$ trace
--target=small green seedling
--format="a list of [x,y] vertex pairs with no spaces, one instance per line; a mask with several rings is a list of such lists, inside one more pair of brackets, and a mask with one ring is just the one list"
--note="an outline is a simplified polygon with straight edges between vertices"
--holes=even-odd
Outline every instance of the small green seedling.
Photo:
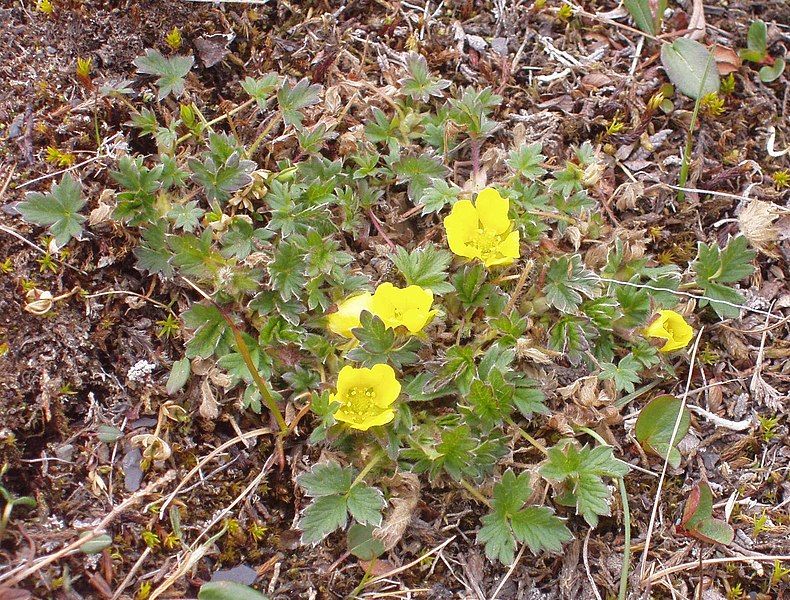
[[770,55],[767,50],[767,27],[765,22],[761,20],[756,20],[751,23],[747,37],[747,48],[740,50],[741,59],[761,65],[765,65],[760,68],[759,75],[761,81],[765,83],[769,83],[774,81],[780,77],[784,70],[785,66],[785,61],[783,57],[775,58]]
[[[16,506],[26,506],[32,508],[36,506],[36,500],[28,496],[14,497],[4,486],[0,485],[0,495],[6,503],[0,516],[0,539],[1,541],[13,511]],[[8,469],[7,463],[0,468],[0,480]]]
[[728,545],[734,540],[734,529],[726,522],[712,517],[712,495],[709,485],[705,482],[701,482],[692,490],[686,503],[680,524],[676,528],[677,532],[683,535],[697,539],[704,542]]

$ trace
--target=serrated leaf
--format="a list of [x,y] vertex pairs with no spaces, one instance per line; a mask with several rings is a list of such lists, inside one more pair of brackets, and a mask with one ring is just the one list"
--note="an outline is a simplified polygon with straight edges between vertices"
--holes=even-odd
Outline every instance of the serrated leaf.
[[286,82],[281,87],[277,94],[278,105],[283,117],[283,121],[289,125],[301,126],[303,116],[301,111],[307,107],[316,104],[320,101],[320,94],[323,88],[318,84],[311,84],[307,78],[303,78],[292,87]]
[[511,529],[507,522],[498,515],[492,513],[481,517],[482,528],[477,532],[477,542],[484,545],[486,556],[491,560],[498,560],[503,564],[508,565],[513,562],[515,554],[515,547],[516,541]]
[[65,173],[59,183],[54,183],[47,194],[36,192],[29,192],[23,201],[18,204],[17,208],[26,221],[41,226],[47,226],[50,233],[59,247],[65,246],[73,236],[79,238],[83,230],[82,225],[87,218],[78,213],[86,203],[82,198],[82,187],[79,181],[73,178],[70,173]]
[[421,55],[414,53],[410,53],[407,59],[407,66],[410,76],[399,81],[401,88],[401,93],[410,97],[415,100],[419,100],[424,102],[428,101],[431,96],[439,97],[443,96],[442,91],[451,85],[449,80],[431,78],[426,59]]
[[407,185],[407,191],[409,198],[416,205],[427,189],[432,186],[432,181],[436,179],[443,179],[447,173],[447,169],[439,159],[429,154],[422,154],[414,156],[405,155],[387,159],[397,179],[397,183]]
[[[706,244],[702,242],[698,242],[698,254],[692,265],[696,275],[696,282],[703,290],[706,297],[714,301],[710,302],[711,306],[720,317],[727,318],[736,318],[740,313],[739,308],[716,302],[714,300],[723,300],[736,304],[743,304],[743,298],[739,293],[723,284],[737,282],[753,273],[755,269],[751,263],[757,253],[748,249],[746,237],[738,236],[730,239],[724,249],[720,249],[716,243]],[[709,304],[709,300],[701,300],[699,305],[703,307]]]
[[628,466],[614,457],[611,447],[603,446],[592,448],[585,446],[578,448],[575,443],[568,441],[548,449],[548,458],[538,470],[543,477],[554,483],[561,495],[556,500],[564,504],[575,506],[577,511],[593,527],[597,525],[599,515],[609,515],[609,505],[611,501],[611,492],[602,479],[603,476],[616,477],[623,477],[629,470]]
[[137,260],[136,267],[140,270],[146,271],[152,274],[157,273],[165,277],[172,277],[175,272],[173,267],[170,263],[172,258],[172,254],[168,248],[165,237],[165,222],[159,222],[144,230],[142,236],[142,240],[139,246],[133,250]]
[[596,279],[590,270],[584,268],[580,255],[562,256],[557,259],[552,259],[548,270],[544,291],[547,301],[561,312],[567,313],[574,312],[582,302],[582,294],[588,297],[593,297],[596,289]]
[[347,507],[349,512],[354,519],[361,524],[365,525],[370,524],[376,526],[380,526],[382,519],[381,511],[386,504],[382,492],[363,483],[359,483],[350,488],[347,494]]
[[511,520],[513,532],[517,540],[526,544],[534,554],[544,551],[559,554],[562,550],[562,544],[574,538],[562,520],[555,515],[548,507],[530,506],[514,514]]
[[279,83],[279,77],[276,73],[270,72],[257,79],[249,76],[241,83],[242,89],[249,95],[256,100],[258,107],[262,109],[266,108],[267,102],[272,93],[275,91]]
[[185,325],[196,330],[192,338],[186,345],[186,358],[207,358],[211,356],[228,326],[221,312],[214,305],[193,304],[191,308],[182,315]]
[[297,527],[303,532],[301,538],[302,544],[315,544],[337,529],[344,528],[347,522],[347,509],[345,497],[337,495],[317,497],[304,511]]
[[293,297],[298,297],[307,283],[304,273],[306,268],[304,252],[293,242],[281,242],[277,248],[273,261],[269,264],[268,271],[271,281],[272,288],[279,293],[282,299],[286,301]]
[[158,97],[160,101],[172,93],[176,98],[183,94],[185,86],[185,78],[194,64],[194,58],[190,56],[175,56],[166,58],[158,50],[148,49],[144,55],[137,58],[132,62],[140,73],[157,76],[156,84],[158,88]]
[[601,370],[598,376],[598,380],[614,380],[615,387],[618,392],[624,391],[630,393],[634,391],[634,384],[640,381],[639,373],[642,369],[642,364],[629,354],[622,358],[616,366],[611,363],[605,363],[601,364]]
[[679,399],[669,395],[664,395],[653,399],[641,410],[636,422],[635,429],[636,437],[645,450],[665,459],[669,456],[669,463],[674,469],[679,467],[681,458],[677,445],[688,432],[690,425],[690,412],[684,408],[680,423],[671,448],[669,444],[682,403]]
[[404,277],[407,285],[415,285],[429,289],[438,294],[443,294],[453,290],[453,286],[447,281],[448,276],[447,269],[452,259],[452,255],[447,251],[439,249],[432,244],[409,252],[402,247],[398,247],[392,258],[395,265]]
[[166,390],[168,394],[173,394],[184,386],[190,376],[191,368],[191,364],[189,358],[184,358],[173,363],[166,385]]
[[661,49],[661,60],[670,80],[682,93],[691,98],[698,99],[710,93],[718,92],[720,87],[720,81],[714,57],[705,46],[688,38],[682,37],[677,39],[671,44],[664,44]]
[[317,497],[339,494],[346,494],[354,480],[355,472],[352,467],[343,467],[337,463],[331,461],[316,464],[311,471],[300,474],[297,478],[297,482],[305,491],[308,496]]
[[507,161],[508,166],[523,177],[530,181],[534,181],[544,175],[547,171],[540,165],[545,161],[546,157],[541,153],[542,147],[541,143],[535,143],[530,145],[526,145],[511,151]]
[[442,179],[434,179],[431,186],[423,190],[423,192],[418,203],[423,205],[421,216],[438,212],[443,209],[446,205],[455,203],[462,189],[451,182],[449,183]]
[[199,207],[197,201],[191,201],[182,205],[175,205],[168,213],[167,217],[173,220],[173,227],[177,229],[181,229],[189,233],[194,231],[205,211]]

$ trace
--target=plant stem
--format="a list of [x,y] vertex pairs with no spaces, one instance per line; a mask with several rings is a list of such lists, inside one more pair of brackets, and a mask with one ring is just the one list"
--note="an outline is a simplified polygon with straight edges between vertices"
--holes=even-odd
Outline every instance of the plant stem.
[[460,479],[459,484],[467,491],[477,500],[481,503],[485,505],[489,508],[491,508],[491,502],[486,498],[476,489],[464,479]]
[[[693,134],[696,124],[702,97],[702,92],[713,58],[713,54],[709,52],[709,55],[700,85],[689,127],[689,134],[685,148],[679,178],[679,187],[685,187],[687,182],[693,143]],[[679,203],[685,201],[685,192],[679,189],[677,197]]]
[[[212,126],[236,114],[248,106],[255,102],[255,98],[251,98],[233,109],[211,120],[204,123],[207,126]],[[182,143],[194,135],[190,132],[178,138],[175,145]]]
[[265,138],[277,124],[278,124],[282,117],[279,112],[273,116],[260,134],[251,145],[247,151],[247,157],[252,157]]
[[364,478],[381,459],[385,454],[383,450],[379,446],[377,449],[357,476],[351,485],[351,489],[362,482]]
[[517,424],[513,420],[511,417],[507,417],[506,422],[517,430],[520,435],[531,445],[542,453],[543,455],[548,456],[547,450],[544,446]]

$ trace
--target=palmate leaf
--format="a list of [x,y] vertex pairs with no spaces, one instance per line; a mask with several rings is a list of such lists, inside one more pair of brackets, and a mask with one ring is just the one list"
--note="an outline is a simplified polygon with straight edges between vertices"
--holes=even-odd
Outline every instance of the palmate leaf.
[[448,276],[447,269],[452,259],[452,255],[447,251],[438,249],[435,245],[431,244],[409,252],[402,247],[398,247],[392,258],[395,265],[401,273],[408,285],[415,285],[429,289],[438,294],[443,294],[454,290],[453,286],[447,281]]
[[193,304],[191,308],[182,315],[185,325],[195,330],[194,337],[186,344],[186,358],[208,358],[213,354],[223,336],[228,330],[228,326],[221,312],[214,305]]
[[597,287],[596,279],[592,272],[585,268],[579,255],[557,257],[551,261],[547,274],[546,284],[544,290],[547,301],[561,312],[571,313],[577,310],[582,301],[582,295],[592,298],[595,294]]
[[630,354],[622,358],[616,366],[612,363],[603,363],[601,366],[601,371],[597,377],[601,380],[613,380],[617,391],[619,392],[624,391],[628,393],[634,392],[634,384],[640,381],[639,373],[642,369],[642,364]]
[[311,84],[307,78],[303,78],[291,87],[286,81],[277,93],[277,100],[284,122],[289,125],[301,126],[303,117],[302,110],[307,107],[316,104],[320,101],[320,95],[323,88],[318,84]]
[[313,502],[306,507],[299,522],[299,527],[302,531],[302,544],[317,543],[336,529],[345,527],[349,513],[359,524],[379,526],[382,520],[381,511],[387,504],[381,491],[362,482],[354,483],[357,472],[353,467],[343,467],[331,461],[315,465],[310,472],[301,474],[297,479],[298,484],[304,489],[307,495],[314,498]]
[[529,475],[525,472],[517,476],[509,468],[503,475],[501,481],[494,486],[492,504],[492,511],[481,519],[482,526],[477,535],[477,540],[485,546],[486,555],[492,560],[498,560],[504,564],[509,564],[513,562],[517,542],[525,543],[534,554],[543,551],[557,553],[561,552],[563,543],[572,539],[572,535],[563,522],[547,507],[531,506],[523,507],[531,492]]
[[417,204],[425,192],[432,184],[432,180],[444,178],[447,172],[445,165],[437,158],[428,154],[423,154],[416,156],[387,156],[387,162],[395,175],[399,184],[407,183],[407,191],[409,198],[413,203]]
[[183,94],[185,86],[185,78],[194,64],[194,58],[190,56],[177,56],[166,58],[158,50],[148,49],[144,55],[136,58],[133,62],[140,73],[157,76],[156,84],[158,88],[158,97],[160,101],[172,93],[176,98]]
[[700,307],[710,304],[714,311],[722,318],[738,318],[741,309],[715,301],[723,300],[733,304],[742,304],[744,300],[740,293],[724,284],[737,282],[753,273],[755,269],[751,263],[756,254],[753,250],[748,250],[746,238],[742,235],[730,239],[724,249],[720,249],[716,243],[708,244],[699,241],[697,257],[691,265],[696,274],[696,284],[702,288],[707,299],[700,300]]
[[423,56],[412,52],[407,59],[407,68],[410,76],[402,79],[399,82],[401,86],[401,93],[408,96],[414,100],[419,100],[425,102],[432,96],[439,97],[443,96],[442,91],[450,86],[450,81],[431,77],[426,60]]
[[608,515],[611,493],[601,477],[622,477],[629,472],[628,466],[614,457],[611,447],[603,446],[592,448],[585,446],[577,447],[575,443],[569,440],[548,449],[548,457],[539,470],[540,474],[555,485],[560,494],[556,499],[559,503],[576,507],[577,514],[581,514],[591,527],[597,526],[599,515]]
[[79,238],[83,230],[82,225],[87,218],[78,213],[86,203],[82,198],[82,187],[79,181],[74,178],[67,172],[62,178],[60,183],[53,183],[49,193],[30,192],[26,195],[25,200],[18,204],[17,208],[26,221],[41,226],[48,226],[50,233],[59,247],[65,246],[72,237]]

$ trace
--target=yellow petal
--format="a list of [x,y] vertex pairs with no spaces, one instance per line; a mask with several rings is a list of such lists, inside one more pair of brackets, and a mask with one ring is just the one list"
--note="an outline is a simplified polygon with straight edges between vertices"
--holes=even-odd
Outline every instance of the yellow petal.
[[370,427],[383,425],[393,420],[394,416],[394,410],[390,408],[384,409],[376,413],[361,419],[350,413],[345,413],[341,407],[334,415],[336,420],[347,423],[351,428],[363,431],[367,431]]
[[496,246],[491,253],[486,255],[484,262],[487,267],[494,266],[502,266],[511,264],[520,256],[519,237],[519,233],[517,229],[508,234],[506,238]]
[[509,230],[512,224],[508,216],[509,202],[507,199],[502,197],[498,191],[492,188],[486,188],[479,193],[475,202],[479,220],[487,232],[495,234],[503,234]]
[[659,349],[663,352],[669,352],[686,347],[694,336],[694,330],[679,313],[671,310],[661,310],[658,317],[645,330],[645,335],[666,340],[666,343]]
[[337,401],[342,401],[342,399],[350,389],[357,386],[356,379],[358,369],[356,369],[350,365],[347,365],[342,368],[338,374],[336,389],[337,389]]
[[354,338],[351,330],[360,326],[360,315],[363,310],[370,310],[370,303],[372,296],[368,291],[363,293],[350,297],[339,303],[337,311],[327,316],[327,326],[330,331],[348,338]]
[[470,200],[461,200],[454,204],[449,215],[444,218],[444,224],[450,249],[456,255],[468,258],[479,258],[479,250],[469,245],[469,241],[476,235],[480,224],[477,211]]
[[376,393],[375,402],[377,406],[384,407],[390,406],[398,397],[401,391],[401,384],[397,381],[394,370],[388,364],[377,364],[370,369],[370,373],[375,381],[374,389]]

